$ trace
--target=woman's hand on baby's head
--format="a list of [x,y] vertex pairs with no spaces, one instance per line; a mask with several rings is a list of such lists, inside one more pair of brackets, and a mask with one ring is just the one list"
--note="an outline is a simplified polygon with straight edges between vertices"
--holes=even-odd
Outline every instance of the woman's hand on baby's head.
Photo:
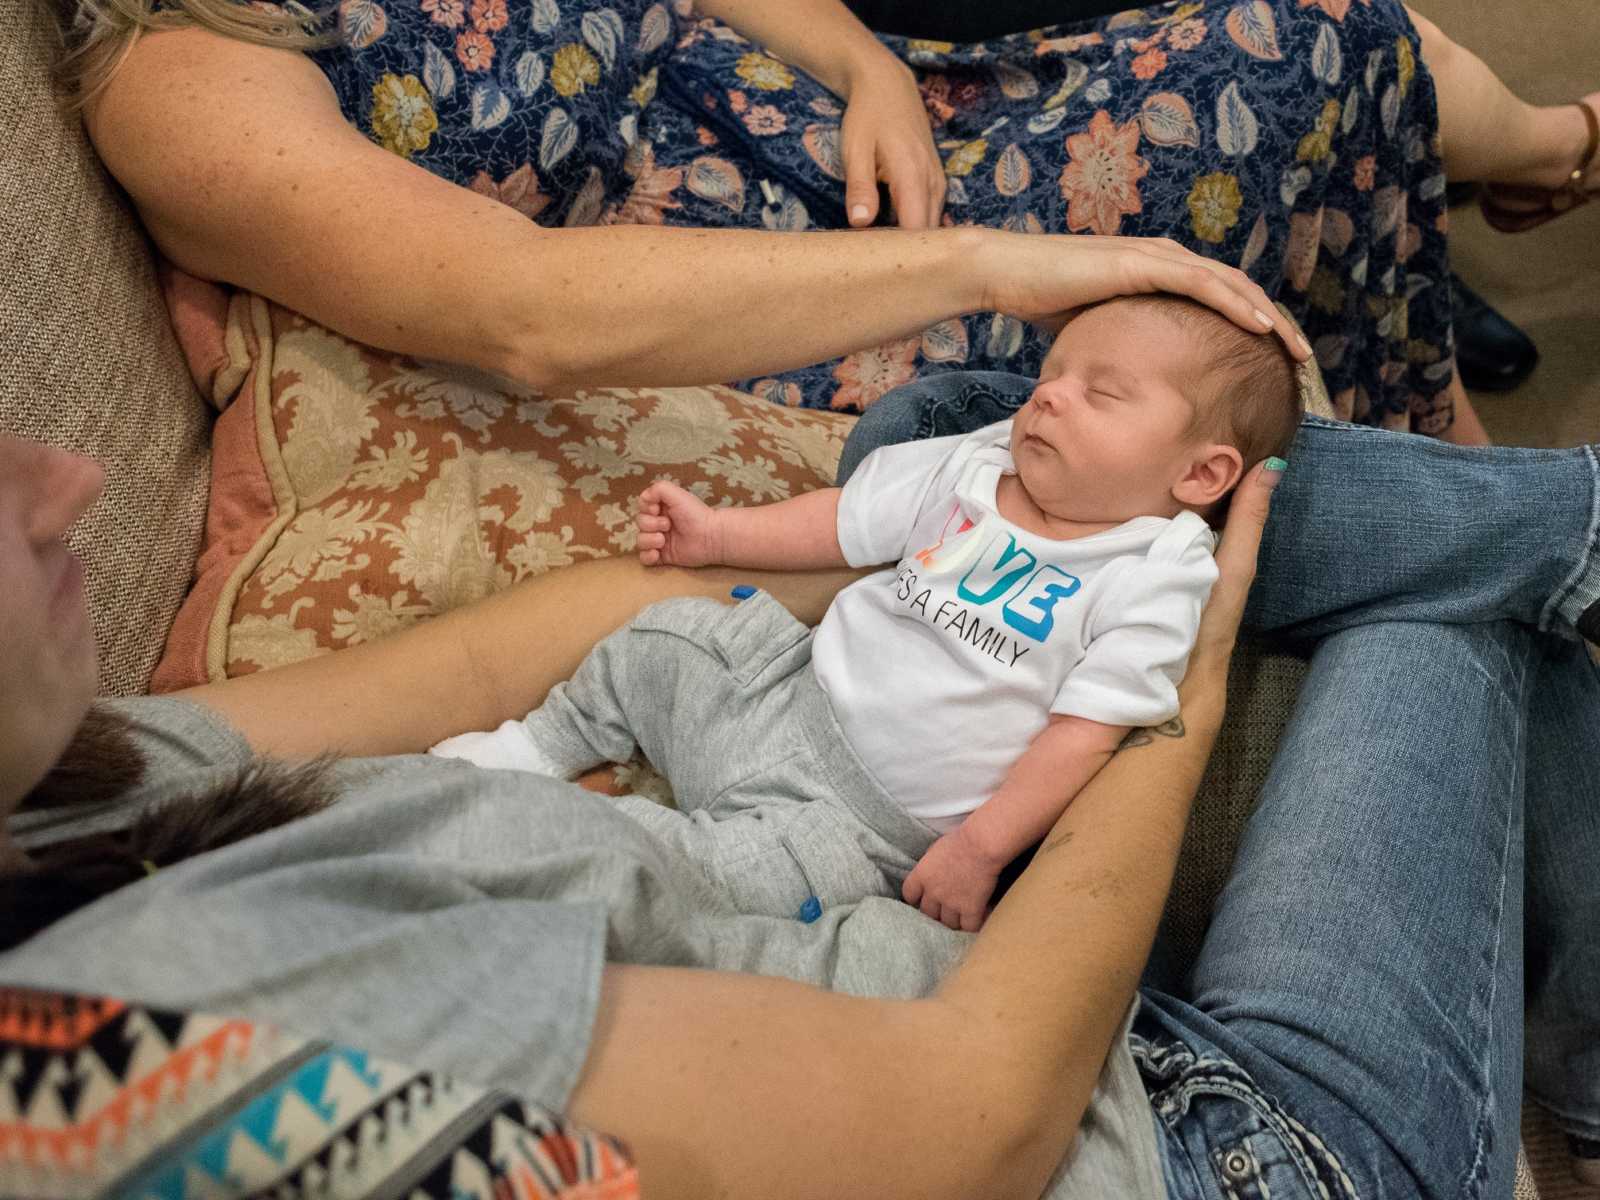
[[666,481],[658,481],[648,486],[640,495],[637,523],[637,547],[641,563],[645,565],[671,565],[689,567],[710,565],[721,561],[716,512],[686,489]]
[[1188,297],[1210,307],[1251,333],[1277,335],[1297,362],[1310,358],[1313,350],[1291,320],[1275,307],[1265,291],[1243,271],[1196,253],[1167,238],[1066,235],[1047,236],[985,232],[988,241],[983,262],[991,280],[980,305],[1057,331],[1077,311],[1116,297],[1164,292]]

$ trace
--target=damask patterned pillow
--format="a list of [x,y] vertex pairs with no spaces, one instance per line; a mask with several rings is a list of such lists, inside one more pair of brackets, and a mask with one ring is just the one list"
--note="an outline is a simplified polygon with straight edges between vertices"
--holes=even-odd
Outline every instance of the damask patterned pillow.
[[195,375],[223,408],[214,432],[213,488],[195,586],[178,617],[151,690],[164,691],[264,669],[365,641],[571,562],[633,551],[637,496],[651,480],[670,478],[715,505],[763,503],[828,485],[853,416],[791,409],[723,387],[588,390],[557,397],[516,390],[501,381],[361,346],[255,295],[235,293],[220,321],[216,310],[174,302],[174,320]]

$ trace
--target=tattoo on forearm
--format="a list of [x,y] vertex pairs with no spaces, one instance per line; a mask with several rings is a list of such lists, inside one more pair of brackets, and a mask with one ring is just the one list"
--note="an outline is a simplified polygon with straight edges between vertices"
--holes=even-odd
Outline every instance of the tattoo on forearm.
[[1153,743],[1155,735],[1177,739],[1185,736],[1186,729],[1180,715],[1157,726],[1131,730],[1119,747],[1119,751],[1125,749],[1145,746]]
[[[1119,752],[1124,749],[1153,744],[1156,735],[1176,739],[1186,736],[1186,728],[1180,715],[1157,726],[1133,729],[1126,736],[1118,748]],[[1073,837],[1073,830],[1064,830],[1047,839],[1040,848],[1039,853],[1048,853],[1069,843]]]

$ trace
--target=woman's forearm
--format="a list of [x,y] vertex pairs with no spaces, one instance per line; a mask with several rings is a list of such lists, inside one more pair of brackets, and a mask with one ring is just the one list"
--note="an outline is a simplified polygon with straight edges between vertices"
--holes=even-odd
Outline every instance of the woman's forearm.
[[529,232],[508,240],[504,253],[526,262],[511,310],[520,315],[511,375],[548,391],[584,385],[674,385],[729,380],[790,369],[919,332],[937,321],[980,308],[980,297],[973,283],[985,234],[976,230],[872,230],[794,234],[731,230],[696,230],[640,226]]
[[904,67],[839,0],[784,0],[783,4],[764,0],[695,0],[694,10],[701,15],[713,17],[811,75],[840,97],[849,99],[851,78],[856,71],[876,66]]
[[732,587],[743,582],[764,588],[807,624],[817,623],[838,590],[859,576],[860,572],[768,572],[722,568],[644,567],[629,555],[565,567],[384,638],[264,672],[190,689],[180,695],[221,713],[257,751],[293,759],[331,754],[361,756],[419,752],[451,735],[494,727],[538,707],[553,684],[569,678],[593,645],[654,601],[679,596],[704,596],[727,600]]
[[[651,1200],[704,1200],[708,1197],[809,1200],[824,1196],[903,1200],[1037,1200],[1045,1176],[1018,1173],[1017,1150],[1034,1147],[1028,1100],[1009,1087],[1008,1067],[990,1054],[991,1032],[986,1024],[961,1024],[936,1000],[870,1000],[770,976],[674,968],[610,965],[607,969],[588,1059],[566,1110],[577,1120],[622,1138],[633,1153]],[[1075,1129],[1064,1125],[1055,1131],[1055,1162],[1070,1146]]]

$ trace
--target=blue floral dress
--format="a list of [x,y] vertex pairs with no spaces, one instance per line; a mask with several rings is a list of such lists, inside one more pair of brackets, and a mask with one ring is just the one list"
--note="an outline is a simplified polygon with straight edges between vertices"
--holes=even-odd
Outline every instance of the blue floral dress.
[[[945,221],[1037,232],[1164,236],[1246,270],[1298,317],[1312,340],[1340,416],[1433,434],[1449,426],[1452,359],[1444,184],[1432,81],[1420,64],[1419,41],[1398,0],[1222,0],[1165,4],[966,46],[886,36],[882,41],[915,70],[949,183]],[[343,0],[338,9],[340,45],[312,54],[332,82],[346,117],[390,150],[447,179],[498,199],[545,226],[636,223],[787,230],[846,227],[839,142],[842,103],[812,78],[718,24],[645,0]],[[1006,315],[984,314],[944,321],[914,337],[740,385],[782,403],[859,410],[907,379],[957,368],[1036,372],[1049,339]]]

